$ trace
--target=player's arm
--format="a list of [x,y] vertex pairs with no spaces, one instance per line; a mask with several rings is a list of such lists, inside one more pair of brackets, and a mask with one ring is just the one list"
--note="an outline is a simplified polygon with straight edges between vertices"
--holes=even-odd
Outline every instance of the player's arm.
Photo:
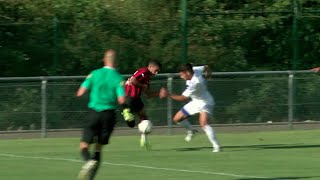
[[84,94],[86,94],[84,93],[88,90],[86,88],[82,87],[80,87],[77,92],[76,95],[78,97],[82,96]]
[[160,98],[165,97],[167,97],[177,101],[185,101],[189,100],[191,95],[195,90],[197,86],[196,85],[194,86],[188,86],[184,92],[180,95],[174,94],[169,94],[167,90],[163,88],[161,89],[159,94]]
[[317,68],[310,69],[315,72],[320,72],[320,67],[315,67]]
[[91,88],[92,80],[92,74],[93,73],[89,74],[80,86],[76,94],[77,97],[79,97],[85,94],[87,90]]
[[151,98],[159,96],[159,92],[154,91],[149,88],[148,84],[143,84],[138,81],[135,77],[131,77],[129,80],[129,83],[137,87],[143,88],[142,89],[142,91],[146,94],[147,98]]
[[117,82],[119,82],[117,86],[116,87],[116,92],[117,100],[119,105],[122,105],[126,103],[125,90],[124,86],[125,82],[124,83],[123,79],[121,79]]
[[134,76],[129,79],[129,83],[137,87],[139,87],[143,89],[144,90],[148,89],[148,85],[146,84],[144,84],[140,83]]
[[144,90],[145,95],[146,93],[147,98],[152,98],[161,96],[160,95],[160,91],[155,91],[151,90],[148,88]]
[[125,96],[121,96],[117,98],[119,106],[120,105],[122,105],[126,103],[126,97]]
[[[168,97],[174,100],[179,101],[184,101],[189,100],[191,95],[196,91],[199,86],[198,85],[200,84],[195,84],[191,85],[188,85],[184,92],[180,95],[170,94],[168,94]],[[160,95],[161,97],[161,93],[160,91]]]
[[168,97],[174,100],[179,101],[185,101],[189,100],[189,97],[187,97],[183,95],[169,94]]

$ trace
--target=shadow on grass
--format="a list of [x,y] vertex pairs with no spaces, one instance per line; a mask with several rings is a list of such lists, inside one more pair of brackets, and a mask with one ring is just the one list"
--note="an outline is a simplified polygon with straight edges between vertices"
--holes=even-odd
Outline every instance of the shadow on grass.
[[315,178],[319,176],[315,176],[311,177],[282,177],[266,178],[241,178],[236,180],[294,180],[298,179],[296,180],[302,179],[306,179]]
[[[253,150],[272,149],[293,149],[312,148],[319,148],[320,146],[320,144],[316,145],[297,144],[264,144],[260,145],[252,145],[234,146],[222,146],[222,149],[225,150],[235,149],[235,151],[240,151]],[[212,149],[212,147],[194,147],[190,148],[176,148],[173,150],[180,151],[198,151],[206,149]]]
[[173,150],[180,151],[199,151],[205,149],[211,149],[212,151],[212,147],[193,147],[191,148],[176,148]]

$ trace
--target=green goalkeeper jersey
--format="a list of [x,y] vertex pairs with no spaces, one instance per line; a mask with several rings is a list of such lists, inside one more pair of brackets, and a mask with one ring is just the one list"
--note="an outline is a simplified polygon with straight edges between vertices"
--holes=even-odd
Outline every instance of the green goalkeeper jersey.
[[105,67],[92,71],[80,86],[90,91],[90,98],[89,102],[88,107],[98,112],[105,110],[109,110],[116,109],[118,105],[117,98],[125,95],[123,78],[118,71],[113,68],[105,66]]

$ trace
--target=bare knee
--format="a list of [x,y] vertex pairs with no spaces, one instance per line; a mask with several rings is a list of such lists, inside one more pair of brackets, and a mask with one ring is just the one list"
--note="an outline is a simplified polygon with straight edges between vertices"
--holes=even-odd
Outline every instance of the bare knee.
[[179,122],[184,119],[185,119],[185,115],[180,111],[178,112],[177,112],[173,118],[173,121],[177,123],[178,122]]
[[181,121],[179,120],[181,119],[176,116],[174,116],[173,119],[173,121],[177,123],[177,122]]
[[85,142],[80,142],[80,150],[84,149],[88,149],[89,148],[89,144]]

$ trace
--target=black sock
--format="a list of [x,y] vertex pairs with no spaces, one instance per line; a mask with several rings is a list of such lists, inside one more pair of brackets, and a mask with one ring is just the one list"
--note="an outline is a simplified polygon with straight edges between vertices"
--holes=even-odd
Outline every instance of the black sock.
[[93,180],[97,172],[100,165],[101,155],[101,153],[99,152],[95,152],[95,156],[94,154],[93,159],[97,161],[97,164],[93,170],[92,168],[92,171],[89,176],[89,180]]
[[133,128],[135,127],[135,121],[134,120],[132,121],[126,121],[126,122],[128,126],[128,127]]
[[84,160],[84,161],[88,161],[90,158],[90,154],[88,150],[88,148],[85,148],[81,149],[81,154]]
[[123,111],[125,109],[129,108],[128,104],[126,103],[120,105],[120,110]]
[[99,152],[95,152],[93,159],[99,162],[101,158],[101,153]]

